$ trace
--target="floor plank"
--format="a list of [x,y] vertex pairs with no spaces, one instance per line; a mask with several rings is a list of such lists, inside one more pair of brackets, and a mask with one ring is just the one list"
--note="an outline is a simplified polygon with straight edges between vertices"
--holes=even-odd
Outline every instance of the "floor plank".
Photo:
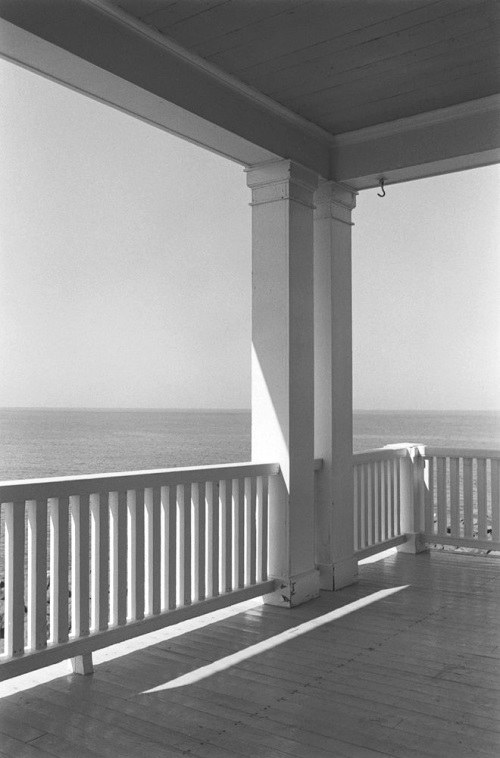
[[[91,677],[65,676],[0,698],[0,757],[43,758],[47,756],[69,758],[165,758],[190,755],[202,758],[466,758],[497,758],[500,753],[500,609],[498,588],[500,567],[498,559],[434,551],[416,556],[400,554],[360,567],[360,583],[336,593],[323,592],[319,598],[291,611],[255,604],[243,612],[197,628],[192,620],[182,636],[155,633],[154,644],[128,652],[99,664]],[[385,589],[403,588],[358,609],[355,603]],[[327,614],[342,609],[344,615],[331,620]]]

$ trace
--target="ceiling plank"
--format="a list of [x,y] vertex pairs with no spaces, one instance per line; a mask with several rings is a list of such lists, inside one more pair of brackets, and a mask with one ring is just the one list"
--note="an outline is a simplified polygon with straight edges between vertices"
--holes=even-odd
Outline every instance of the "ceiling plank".
[[[280,97],[280,101],[291,109],[309,113],[311,118],[316,118],[345,106],[373,101],[388,95],[392,97],[410,90],[415,91],[415,82],[422,91],[425,86],[446,82],[451,78],[457,79],[483,71],[487,75],[500,64],[500,55],[492,50],[491,42],[495,43],[499,35],[496,29],[486,28],[481,36],[473,44],[459,45],[452,41],[420,50],[418,55],[414,53],[402,57],[390,58],[376,65],[366,66],[359,70],[345,72],[329,78],[327,88],[290,98]],[[498,91],[499,80],[494,85]],[[488,86],[486,75],[484,87]],[[442,96],[446,100],[446,91]]]
[[196,22],[200,20],[206,25],[206,17],[215,8],[220,5],[227,6],[228,0],[188,0],[178,0],[177,2],[164,4],[164,7],[140,17],[141,20],[156,28],[160,29],[166,26],[171,27],[182,26],[186,23]]
[[233,40],[232,45],[228,40],[216,42],[215,49],[211,52],[204,46],[196,48],[196,53],[228,70],[239,73],[259,64],[264,64],[286,55],[295,55],[303,49],[319,45],[373,25],[382,23],[425,5],[429,6],[429,14],[432,18],[432,6],[451,2],[448,0],[436,0],[426,3],[421,0],[409,0],[403,3],[361,3],[343,0],[333,3],[317,3],[313,0],[309,4],[299,7],[293,11],[241,30],[238,39]]
[[[413,91],[393,97],[389,97],[372,103],[359,104],[351,108],[333,113],[329,116],[323,118],[325,128],[336,134],[342,134],[361,127],[357,126],[363,123],[367,127],[380,123],[386,123],[401,118],[401,113],[405,112],[407,117],[413,116],[423,112],[432,111],[469,101],[473,101],[481,97],[477,94],[484,85],[485,74],[481,73],[458,81],[450,80],[447,86],[447,104],[443,102],[443,90],[442,85],[419,90],[418,87]],[[489,73],[491,80],[490,90],[496,91],[495,87],[500,73],[500,68]],[[419,107],[415,106],[415,102],[419,102]]]
[[311,0],[267,0],[263,2],[250,2],[240,3],[226,0],[204,13],[172,24],[162,12],[146,20],[167,35],[175,39],[180,43],[194,50],[200,45],[206,44],[207,40],[215,38],[220,39],[233,32],[243,28],[247,28],[277,16],[282,16],[284,12],[289,12],[295,8],[305,4]]
[[138,18],[142,18],[166,7],[178,4],[178,0],[117,0],[117,6]]
[[[309,64],[313,65],[319,61],[326,60],[344,51],[393,35],[404,34],[407,29],[411,33],[418,33],[419,28],[423,25],[426,35],[430,27],[443,23],[446,27],[445,35],[449,36],[449,22],[459,11],[454,0],[438,0],[434,5],[410,9],[404,4],[405,12],[372,24],[363,23],[347,33],[339,34],[338,30],[326,41],[312,45],[307,37],[301,48],[288,54],[277,56],[256,65],[248,65],[243,57],[237,70],[239,76],[251,78],[258,87],[260,77],[272,82],[273,75],[279,76],[282,71],[284,76],[289,68],[292,75],[298,76]],[[475,16],[488,19],[491,8],[491,0],[485,0],[474,5],[471,10],[470,5],[462,10],[468,17]],[[198,54],[203,54],[202,50],[198,49]]]
[[326,87],[330,82],[334,86],[338,77],[344,77],[347,82],[350,72],[364,74],[364,69],[370,67],[380,72],[396,67],[403,67],[414,61],[435,56],[437,52],[443,55],[462,46],[466,48],[468,44],[476,45],[478,55],[481,51],[480,41],[483,34],[493,31],[499,38],[500,5],[494,17],[476,13],[458,14],[454,16],[453,34],[451,37],[449,23],[442,20],[438,23],[422,24],[382,36],[377,36],[362,43],[358,40],[350,47],[335,53],[331,53],[304,64],[256,78],[245,76],[243,78],[272,97],[285,98],[292,96],[297,98]]

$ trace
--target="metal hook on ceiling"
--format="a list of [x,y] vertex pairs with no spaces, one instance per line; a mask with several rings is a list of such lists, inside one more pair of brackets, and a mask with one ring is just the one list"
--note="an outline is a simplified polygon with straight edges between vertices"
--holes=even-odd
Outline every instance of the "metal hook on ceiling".
[[384,187],[385,183],[385,179],[383,177],[379,179],[379,185],[382,191],[382,195],[381,193],[377,193],[378,196],[381,197],[385,197],[386,193]]

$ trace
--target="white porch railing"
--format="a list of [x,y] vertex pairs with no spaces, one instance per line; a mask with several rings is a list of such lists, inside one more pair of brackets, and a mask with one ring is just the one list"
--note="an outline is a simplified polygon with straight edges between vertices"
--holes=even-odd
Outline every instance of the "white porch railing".
[[402,543],[406,539],[402,530],[402,503],[407,495],[407,489],[410,462],[407,450],[403,449],[382,449],[354,454],[354,551],[360,558],[365,557]]
[[425,532],[427,541],[489,550],[500,550],[500,451],[465,450],[425,447],[420,450],[426,462],[425,469]]
[[500,451],[438,448],[414,445],[416,446],[393,446],[354,455],[354,549],[358,558],[363,558],[392,546],[412,542],[412,550],[422,549],[426,543],[449,545],[487,550],[500,550]]
[[274,590],[275,582],[268,579],[268,478],[279,474],[279,464],[238,464],[2,483],[0,489],[5,548],[5,584],[3,653],[0,657],[0,680],[69,658],[80,668],[93,650]]
[[[279,545],[268,545],[269,538],[279,541],[282,528],[275,524],[278,501],[270,503],[269,490],[281,491],[269,486],[269,477],[279,477],[279,464],[235,464],[227,465],[0,483],[1,522],[6,566],[0,565],[0,575],[5,574],[4,626],[5,634],[0,662],[0,680],[72,657],[75,670],[86,670],[93,650],[274,590],[277,583],[268,576],[268,563],[279,555]],[[354,455],[354,555],[359,559],[392,546],[417,553],[429,542],[500,551],[500,451],[456,450],[410,445],[384,448]]]

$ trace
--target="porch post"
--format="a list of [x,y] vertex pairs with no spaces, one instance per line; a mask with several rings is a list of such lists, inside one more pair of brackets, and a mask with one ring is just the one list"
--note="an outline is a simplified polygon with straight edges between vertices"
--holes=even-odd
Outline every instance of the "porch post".
[[319,591],[319,575],[315,568],[314,527],[314,467],[313,262],[313,194],[317,184],[317,174],[289,160],[279,160],[247,169],[247,182],[252,191],[252,292],[252,460],[280,462],[281,477],[272,477],[270,484],[269,545],[270,575],[280,579],[280,589],[265,598],[267,602],[286,607],[297,605],[317,595]]
[[400,473],[401,521],[401,530],[405,535],[405,542],[398,546],[398,552],[415,554],[426,551],[428,549],[425,531],[425,497],[428,486],[426,479],[426,462],[424,457],[421,453],[418,445],[407,444],[408,457],[400,459]]
[[357,562],[354,556],[353,506],[352,389],[352,348],[351,213],[355,205],[356,192],[333,182],[321,181],[315,196],[314,295],[315,331],[315,457],[324,459],[322,468],[316,475],[316,560],[320,573],[321,589],[336,590],[357,581]]

